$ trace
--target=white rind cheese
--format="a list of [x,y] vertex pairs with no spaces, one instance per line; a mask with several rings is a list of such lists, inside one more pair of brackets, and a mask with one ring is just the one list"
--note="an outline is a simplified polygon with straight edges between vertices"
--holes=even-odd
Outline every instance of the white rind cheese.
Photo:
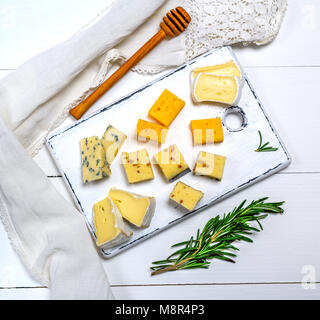
[[99,248],[106,249],[111,248],[119,245],[123,243],[128,241],[132,235],[132,232],[124,222],[122,216],[117,207],[109,197],[95,204],[93,208],[94,216],[94,225],[96,232],[97,239],[96,243]]
[[194,68],[191,72],[190,74],[190,78],[191,84],[192,84],[197,75],[202,72],[203,73],[213,74],[218,75],[225,76],[223,75],[236,76],[240,79],[238,80],[243,80],[243,72],[240,67],[238,63],[234,60],[231,60],[225,63],[210,66],[198,67]]
[[[236,106],[239,102],[241,95],[243,85],[243,81],[239,80],[239,78],[235,76],[223,75],[223,76],[211,74],[203,73],[199,73],[194,80],[191,92],[192,98],[195,103],[206,101],[227,104],[232,106]],[[220,96],[220,99],[213,97],[217,91],[217,87],[215,87],[214,81],[223,83],[224,81],[235,84],[235,88],[231,88],[232,92],[234,89],[237,90],[230,95],[230,92],[225,94],[225,96],[223,92]],[[201,97],[197,94],[197,90],[200,85],[201,87],[206,79],[209,83],[211,79],[213,84],[209,84],[202,88],[201,88],[203,92],[206,92],[206,97]],[[219,89],[224,90],[223,85],[221,85]],[[213,95],[211,98],[209,95],[211,91]],[[227,85],[225,88],[227,89]]]
[[[154,197],[149,197],[150,203],[145,215],[142,222],[141,227],[145,228],[149,226],[154,215],[155,210],[156,206],[156,201]],[[135,194],[133,195],[137,196],[139,195]]]
[[114,188],[111,188],[109,192],[109,196],[118,208],[123,218],[129,222],[137,227],[141,228],[145,228],[149,226],[155,211],[156,201],[154,197],[150,197]]

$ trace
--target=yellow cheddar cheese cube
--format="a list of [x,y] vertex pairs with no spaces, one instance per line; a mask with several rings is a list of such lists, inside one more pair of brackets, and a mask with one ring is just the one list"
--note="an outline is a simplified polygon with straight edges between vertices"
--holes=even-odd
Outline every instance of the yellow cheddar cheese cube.
[[154,179],[154,176],[152,167],[147,150],[146,149],[142,149],[137,151],[129,153],[126,152],[122,153],[122,163],[124,167],[127,177],[129,183],[131,184],[135,183]]
[[192,211],[203,196],[204,195],[202,191],[197,190],[179,181],[170,195],[170,199],[176,203],[190,211]]
[[105,177],[110,176],[111,172],[109,165],[106,160],[106,156],[105,151],[101,143],[100,139],[96,136],[91,136],[93,137],[84,138],[80,140],[80,145],[82,165],[82,171],[83,183],[85,183],[101,179]]
[[156,203],[154,197],[150,197],[137,194],[114,188],[111,188],[109,192],[109,196],[115,204],[120,212],[123,218],[137,227],[148,227],[154,214],[155,210]]
[[169,91],[170,90],[165,89],[158,99],[156,101],[149,111],[149,116],[164,126],[169,127],[172,122],[177,116],[183,108],[185,106],[185,102]]
[[184,158],[176,145],[171,145],[171,146],[158,153],[154,157],[155,161],[156,161],[165,177],[171,182],[181,177],[191,171],[190,170],[189,167],[185,161]]
[[215,143],[222,142],[224,139],[223,129],[222,125],[221,118],[217,117],[219,118],[204,119],[198,120],[191,120],[191,124],[190,122],[191,127],[193,140],[193,144],[196,145]]
[[198,156],[196,164],[194,168],[194,174],[196,175],[207,176],[209,177],[220,181],[221,180],[223,175],[226,158],[226,157],[223,156],[201,151]]
[[128,227],[125,225],[120,212],[110,198],[107,198],[94,204],[93,209],[94,217],[93,217],[97,240],[96,241],[96,245],[104,249],[110,248],[128,241],[132,234]]
[[140,119],[139,119],[137,124],[137,128],[136,133],[139,138],[143,138],[147,140],[149,139],[154,141],[158,141],[160,143],[165,143],[165,140],[168,130],[167,128],[161,125]]

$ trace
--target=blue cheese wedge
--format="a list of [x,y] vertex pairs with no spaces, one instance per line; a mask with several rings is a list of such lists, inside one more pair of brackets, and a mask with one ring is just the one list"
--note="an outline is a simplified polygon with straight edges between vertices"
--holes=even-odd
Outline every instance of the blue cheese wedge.
[[121,147],[127,138],[127,136],[123,133],[111,125],[109,125],[106,130],[101,140],[101,142],[105,150],[106,156],[106,160],[109,165],[111,165]]
[[144,228],[149,226],[155,211],[156,202],[154,197],[150,197],[137,194],[114,188],[111,188],[109,192],[109,196],[118,208],[123,218],[132,224],[137,227]]
[[99,202],[94,204],[93,208],[94,218],[94,225],[96,233],[96,242],[97,246],[103,249],[107,249],[121,244],[129,240],[132,234],[130,230],[125,224],[119,211],[111,199],[107,197],[107,198]]
[[82,171],[83,183],[85,183],[101,179],[105,177],[110,176],[111,172],[110,168],[106,160],[105,152],[100,140],[97,136],[91,136],[93,137],[88,137],[80,140],[80,145],[82,165]]

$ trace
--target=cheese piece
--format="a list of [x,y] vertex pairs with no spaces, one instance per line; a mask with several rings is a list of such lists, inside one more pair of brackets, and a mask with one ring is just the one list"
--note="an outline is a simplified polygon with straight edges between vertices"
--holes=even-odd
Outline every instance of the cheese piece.
[[107,176],[110,176],[111,172],[110,168],[106,160],[105,152],[100,140],[97,136],[91,136],[93,137],[84,138],[80,140],[80,145],[82,164],[82,169],[83,183],[86,183],[92,181],[101,179]]
[[222,142],[224,139],[223,129],[222,125],[221,118],[217,117],[219,118],[204,119],[198,120],[191,120],[191,124],[190,122],[191,127],[193,140],[193,144],[196,145],[215,143]]
[[158,99],[156,101],[149,111],[149,116],[164,126],[169,127],[172,122],[180,112],[183,108],[185,106],[185,102],[169,91],[170,90],[165,89]]
[[143,181],[150,180],[154,179],[154,176],[152,167],[147,150],[143,149],[135,152],[128,153],[126,152],[122,153],[122,163],[124,167],[127,176],[128,182],[132,184]]
[[179,181],[170,195],[170,199],[176,203],[190,211],[192,211],[203,196],[204,195],[202,191],[197,190]]
[[113,161],[117,155],[119,150],[127,138],[127,136],[123,133],[111,125],[109,125],[106,130],[101,140],[101,142],[104,148],[106,155],[106,159],[108,164],[111,165]]
[[242,73],[239,66],[236,64],[234,60],[231,60],[223,64],[219,64],[211,66],[202,67],[194,68],[191,73],[191,77],[192,81],[195,79],[198,74],[204,72],[209,74],[222,75],[237,76],[241,81],[242,77]]
[[198,156],[198,157],[194,170],[194,174],[197,175],[207,176],[214,179],[221,180],[223,175],[226,158],[226,157],[223,156],[210,153],[201,151]]
[[154,214],[156,202],[154,197],[150,197],[137,194],[114,188],[111,188],[109,192],[109,196],[115,204],[119,210],[123,218],[124,218],[135,226],[144,228],[149,226],[152,218]]
[[158,141],[160,143],[165,143],[165,140],[168,130],[167,128],[161,125],[140,119],[139,119],[137,124],[137,128],[136,133],[139,138],[143,138],[147,140],[149,139],[154,141]]
[[132,234],[128,227],[126,226],[118,209],[109,197],[99,202],[94,204],[93,208],[94,218],[94,225],[96,232],[96,244],[103,249],[107,249],[121,244],[129,240]]
[[211,74],[203,73],[199,73],[195,79],[193,84],[192,93],[192,97],[195,103],[204,101],[215,102],[231,105],[237,105],[240,99],[242,88],[242,83],[238,77],[232,76],[223,76]]
[[154,159],[159,166],[162,172],[169,182],[172,182],[177,179],[190,172],[190,170],[177,146],[175,144],[170,146],[162,151],[154,155]]

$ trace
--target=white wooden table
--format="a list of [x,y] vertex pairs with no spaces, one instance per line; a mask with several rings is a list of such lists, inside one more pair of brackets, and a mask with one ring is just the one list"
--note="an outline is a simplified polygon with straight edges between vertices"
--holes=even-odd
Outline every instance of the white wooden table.
[[[320,2],[316,0],[289,0],[289,7],[279,35],[275,41],[267,46],[256,48],[235,47],[235,51],[272,121],[283,139],[293,158],[292,164],[285,170],[221,202],[209,210],[205,211],[109,260],[103,262],[115,295],[119,299],[320,299],[320,211],[319,206],[320,186],[320,153],[318,140],[320,136],[320,104],[318,96],[320,87]],[[196,270],[173,272],[151,278],[149,270],[152,261],[168,255],[170,245],[191,235],[212,216],[229,211],[243,199],[253,200],[266,195],[273,201],[285,200],[285,214],[281,216],[272,216],[263,221],[264,231],[254,236],[254,244],[241,243],[236,265],[214,260],[209,270]],[[81,27],[84,21],[90,20],[105,4],[106,0],[95,0],[95,8],[90,0],[0,0],[0,78],[8,73],[29,57],[63,40]],[[11,246],[1,223],[0,226],[0,299],[48,299],[50,291],[31,279]],[[97,108],[150,81],[152,77],[130,73],[97,103]],[[35,159],[39,165],[66,199],[72,201],[64,184],[47,151],[43,149]]]

